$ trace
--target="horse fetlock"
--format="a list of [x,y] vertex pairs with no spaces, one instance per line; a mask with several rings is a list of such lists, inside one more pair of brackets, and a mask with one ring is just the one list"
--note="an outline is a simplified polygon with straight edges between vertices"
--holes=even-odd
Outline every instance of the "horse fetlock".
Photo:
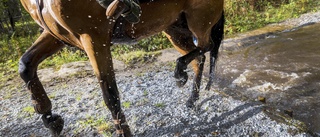
[[115,134],[114,132],[113,135],[115,137],[131,137],[132,135],[129,127],[126,121],[125,115],[124,114],[121,109],[116,112],[118,113],[115,113],[113,122],[115,126],[116,130]]
[[120,130],[117,129],[115,133],[113,133],[113,136],[116,137],[131,137],[132,136],[131,131],[128,125],[122,125]]
[[186,83],[188,79],[188,75],[186,71],[185,73],[185,69],[187,69],[183,66],[186,66],[181,64],[181,63],[182,62],[178,60],[177,63],[176,70],[175,68],[174,76],[176,79],[176,83],[178,87],[183,87]]
[[38,103],[37,101],[33,100],[32,101],[34,105],[34,109],[36,112],[36,113],[40,114],[44,114],[50,112],[52,107],[51,102],[44,105]]
[[130,137],[132,136],[130,128],[128,124],[126,123],[128,122],[123,122],[122,124],[120,120],[114,120],[115,125],[116,129],[116,131],[113,135],[113,136],[120,137]]
[[187,65],[184,59],[180,58],[178,60],[177,58],[176,64],[176,68],[174,72],[174,77],[178,79],[184,78],[188,77],[186,75],[188,74],[184,71],[187,69]]
[[183,87],[186,83],[188,79],[188,76],[186,72],[182,72],[180,73],[176,76],[175,74],[176,82],[177,86],[179,87]]
[[46,128],[49,128],[52,135],[55,136],[59,136],[62,130],[64,125],[64,121],[60,115],[52,114],[44,114],[43,116],[42,114],[42,119],[44,124]]

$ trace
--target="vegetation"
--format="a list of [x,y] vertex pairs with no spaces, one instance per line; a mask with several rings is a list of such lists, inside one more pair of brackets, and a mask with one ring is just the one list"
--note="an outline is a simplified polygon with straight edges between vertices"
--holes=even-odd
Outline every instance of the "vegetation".
[[164,108],[165,106],[165,104],[163,103],[157,103],[153,105],[159,108]]
[[302,14],[307,12],[318,11],[320,8],[320,1],[314,0],[226,0],[225,6],[226,12],[226,34],[228,35],[240,32],[243,32],[254,29],[259,28],[271,23],[281,22],[282,21],[289,18],[295,18]]
[[[89,126],[94,128],[101,134],[106,137],[108,136],[108,137],[112,135],[111,133],[112,133],[113,124],[109,122],[108,122],[103,118],[96,118],[91,116],[87,116],[87,118],[83,120],[79,120],[78,122],[80,125],[80,127],[87,127]],[[80,131],[80,128],[79,129]]]
[[23,112],[27,113],[29,116],[35,113],[34,107],[30,106],[27,106],[23,108]]
[[131,104],[131,102],[127,101],[122,103],[122,107],[127,108],[125,109],[130,108]]
[[[227,36],[237,33],[259,28],[271,23],[279,22],[289,18],[297,17],[302,14],[308,12],[318,11],[320,6],[320,1],[316,0],[225,0],[226,27],[225,32]],[[6,76],[6,79],[2,79],[1,81],[5,81],[13,76],[12,74],[17,75],[18,61],[22,54],[29,48],[39,35],[39,28],[25,11],[21,10],[21,16],[18,22],[16,22],[14,31],[9,31],[12,30],[9,25],[2,25],[3,21],[8,22],[5,17],[6,14],[1,14],[5,12],[8,5],[4,3],[8,0],[5,0],[0,3],[0,16],[2,29],[4,31],[0,31],[0,77]],[[152,57],[159,54],[158,50],[171,47],[169,41],[165,38],[164,34],[158,34],[158,35],[145,39],[134,45],[115,45],[112,49],[112,53],[115,58],[122,60],[128,63],[146,61],[142,58],[148,57]],[[83,52],[79,51],[73,51],[68,48],[61,51],[57,54],[44,61],[40,66],[40,68],[49,66],[53,66],[57,68],[64,63],[82,60],[87,60],[87,58]],[[130,56],[134,55],[138,57],[131,57]]]

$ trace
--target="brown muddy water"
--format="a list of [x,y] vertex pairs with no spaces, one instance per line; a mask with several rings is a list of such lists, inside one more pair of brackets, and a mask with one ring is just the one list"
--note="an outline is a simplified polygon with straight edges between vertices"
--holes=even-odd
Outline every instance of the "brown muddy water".
[[320,135],[320,23],[302,27],[284,32],[265,35],[264,38],[254,42],[253,44],[233,50],[225,50],[221,51],[220,58],[217,69],[218,77],[221,79],[219,83],[225,92],[231,94],[251,99],[255,99],[261,96],[266,98],[266,103],[275,107],[280,111],[292,111],[293,117],[306,123],[307,127],[316,135]]

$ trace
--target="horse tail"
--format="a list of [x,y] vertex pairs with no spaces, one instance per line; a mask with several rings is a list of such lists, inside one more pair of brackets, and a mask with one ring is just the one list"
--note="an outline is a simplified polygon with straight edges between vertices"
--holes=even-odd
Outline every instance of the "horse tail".
[[218,54],[221,43],[224,36],[224,25],[225,21],[224,12],[223,12],[219,20],[213,27],[211,31],[211,42],[213,47],[211,51],[210,52],[210,65],[209,76],[209,80],[206,87],[206,90],[209,90],[213,82],[214,77],[215,75],[216,63],[218,58]]

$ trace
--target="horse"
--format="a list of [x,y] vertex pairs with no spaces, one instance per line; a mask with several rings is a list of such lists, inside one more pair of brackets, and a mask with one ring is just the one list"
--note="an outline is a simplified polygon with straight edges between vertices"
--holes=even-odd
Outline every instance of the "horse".
[[106,17],[105,12],[107,10],[102,7],[94,0],[20,0],[23,6],[31,16],[44,30],[28,50],[21,57],[19,63],[19,74],[26,84],[26,86],[31,93],[31,98],[36,112],[42,115],[42,119],[46,128],[49,128],[53,136],[58,136],[61,132],[63,128],[64,122],[60,115],[52,113],[52,105],[37,75],[37,70],[38,64],[67,45],[71,45],[84,50],[88,57],[95,74],[99,82],[103,95],[104,101],[111,113],[116,131],[116,136],[132,136],[130,128],[126,123],[126,119],[121,107],[112,61],[110,48],[114,43],[121,42],[125,43],[130,42],[134,42],[161,32],[164,32],[173,45],[182,55],[177,59],[174,74],[177,85],[181,87],[187,82],[188,76],[185,71],[190,63],[195,74],[193,81],[193,86],[191,94],[186,103],[187,107],[193,107],[195,102],[199,97],[199,92],[204,66],[206,52],[210,52],[210,62],[209,81],[205,89],[209,89],[213,81],[215,65],[218,57],[218,52],[223,36],[224,23],[223,0],[140,0],[142,14],[140,18],[140,22],[136,24],[131,24],[125,21],[122,17],[110,18]]

